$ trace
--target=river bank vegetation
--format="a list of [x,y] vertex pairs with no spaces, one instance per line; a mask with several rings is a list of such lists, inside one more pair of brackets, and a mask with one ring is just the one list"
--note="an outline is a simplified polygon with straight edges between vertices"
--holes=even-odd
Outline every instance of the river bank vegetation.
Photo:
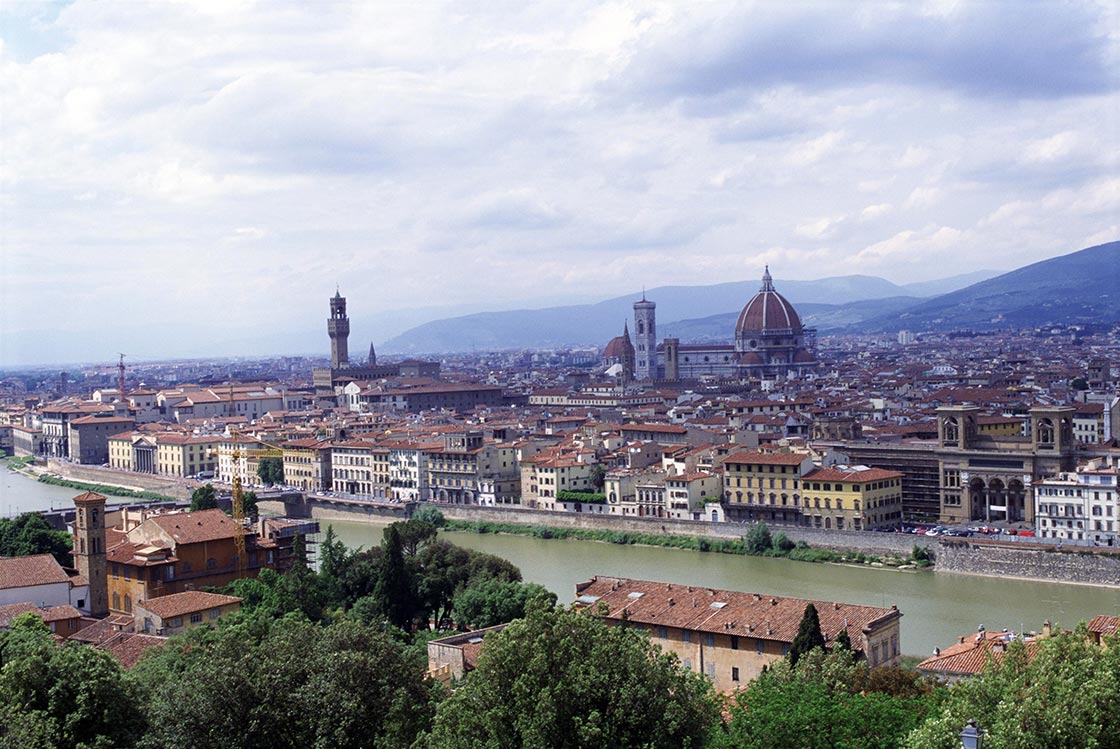
[[[386,527],[381,545],[368,549],[347,549],[329,529],[319,547],[318,571],[302,562],[284,576],[268,571],[221,589],[244,599],[241,610],[167,640],[127,671],[108,653],[75,643],[59,644],[35,614],[24,614],[0,633],[0,749],[144,749],[171,746],[222,749],[373,747],[377,749],[597,749],[637,747],[711,749],[957,749],[963,723],[973,717],[988,730],[985,749],[1115,749],[1120,744],[1111,722],[1120,709],[1120,640],[1105,648],[1092,644],[1084,628],[1038,641],[1030,653],[1018,640],[981,677],[946,687],[905,668],[868,668],[842,637],[826,651],[814,611],[806,610],[796,648],[735,695],[718,695],[707,678],[684,667],[639,628],[609,625],[595,606],[579,610],[556,606],[556,597],[539,586],[522,583],[519,569],[502,558],[456,546],[437,536],[439,518],[431,514]],[[475,670],[449,687],[426,677],[426,642],[468,625],[474,628],[512,621],[504,630],[487,634]]]
[[78,481],[45,474],[41,474],[36,478],[39,482],[51,485],[66,487],[82,491],[90,491],[108,496],[112,496],[143,500],[168,501],[178,501],[174,498],[154,491],[138,490],[125,487],[96,483]]
[[874,555],[856,551],[839,551],[811,547],[803,542],[795,543],[782,532],[773,533],[763,521],[755,525],[740,539],[716,539],[698,536],[641,533],[626,531],[536,526],[486,521],[446,520],[442,526],[445,530],[471,532],[482,534],[495,533],[529,536],[542,539],[571,539],[629,545],[640,545],[683,549],[704,552],[785,558],[798,561],[842,563],[924,568],[932,564],[931,553],[916,545],[909,556]]

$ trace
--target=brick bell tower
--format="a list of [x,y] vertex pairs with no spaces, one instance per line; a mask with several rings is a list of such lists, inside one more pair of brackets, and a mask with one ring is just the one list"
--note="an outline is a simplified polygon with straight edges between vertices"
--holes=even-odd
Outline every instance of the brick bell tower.
[[349,367],[348,352],[349,319],[346,314],[346,300],[336,288],[336,295],[330,299],[330,317],[328,321],[328,332],[331,342],[331,369],[337,369]]
[[105,510],[106,497],[93,492],[87,492],[74,498],[76,509],[74,525],[74,538],[73,555],[76,567],[81,575],[87,579],[89,583],[87,606],[89,614],[95,617],[107,616],[109,612],[108,603],[106,547]]

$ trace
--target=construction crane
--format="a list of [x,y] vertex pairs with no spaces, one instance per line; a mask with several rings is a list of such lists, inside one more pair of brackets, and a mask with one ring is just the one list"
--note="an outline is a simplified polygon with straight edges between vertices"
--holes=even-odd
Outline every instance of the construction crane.
[[[232,516],[237,526],[244,528],[245,519],[243,483],[241,477],[240,462],[243,457],[249,458],[282,457],[282,448],[254,437],[251,438],[265,447],[261,449],[242,449],[240,443],[241,432],[231,426],[227,426],[232,439],[232,449],[222,449],[214,452],[219,456],[224,455],[230,457],[232,470],[231,493]],[[239,577],[244,570],[247,557],[244,535],[240,533],[235,536],[235,552]],[[233,390],[231,381],[230,386],[230,411],[233,407]]]

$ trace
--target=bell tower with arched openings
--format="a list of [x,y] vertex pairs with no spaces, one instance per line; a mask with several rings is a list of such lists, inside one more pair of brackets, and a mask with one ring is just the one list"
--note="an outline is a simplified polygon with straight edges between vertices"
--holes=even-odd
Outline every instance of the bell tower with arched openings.
[[638,381],[658,378],[656,350],[656,303],[646,300],[644,291],[642,299],[633,304],[634,314],[635,336],[634,340],[635,356],[634,376]]
[[73,498],[76,508],[74,525],[73,555],[77,571],[88,580],[89,586],[87,608],[90,615],[96,617],[103,617],[109,613],[107,583],[106,538],[105,513],[106,496],[91,492],[87,492]]

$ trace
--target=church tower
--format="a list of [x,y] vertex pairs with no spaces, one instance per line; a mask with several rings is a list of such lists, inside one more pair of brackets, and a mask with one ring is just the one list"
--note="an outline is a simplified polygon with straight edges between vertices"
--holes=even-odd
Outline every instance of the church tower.
[[337,369],[349,367],[348,350],[349,320],[346,314],[346,299],[342,297],[336,288],[336,294],[330,301],[330,317],[328,321],[328,334],[331,340],[331,369]]
[[103,617],[109,614],[107,583],[105,512],[106,496],[92,492],[86,492],[74,498],[76,509],[74,525],[74,536],[73,555],[78,572],[89,581],[89,591],[86,609],[92,617]]
[[635,341],[635,360],[634,375],[637,380],[646,380],[658,378],[656,352],[656,325],[655,314],[656,304],[651,301],[647,301],[644,292],[641,300],[634,303]]

